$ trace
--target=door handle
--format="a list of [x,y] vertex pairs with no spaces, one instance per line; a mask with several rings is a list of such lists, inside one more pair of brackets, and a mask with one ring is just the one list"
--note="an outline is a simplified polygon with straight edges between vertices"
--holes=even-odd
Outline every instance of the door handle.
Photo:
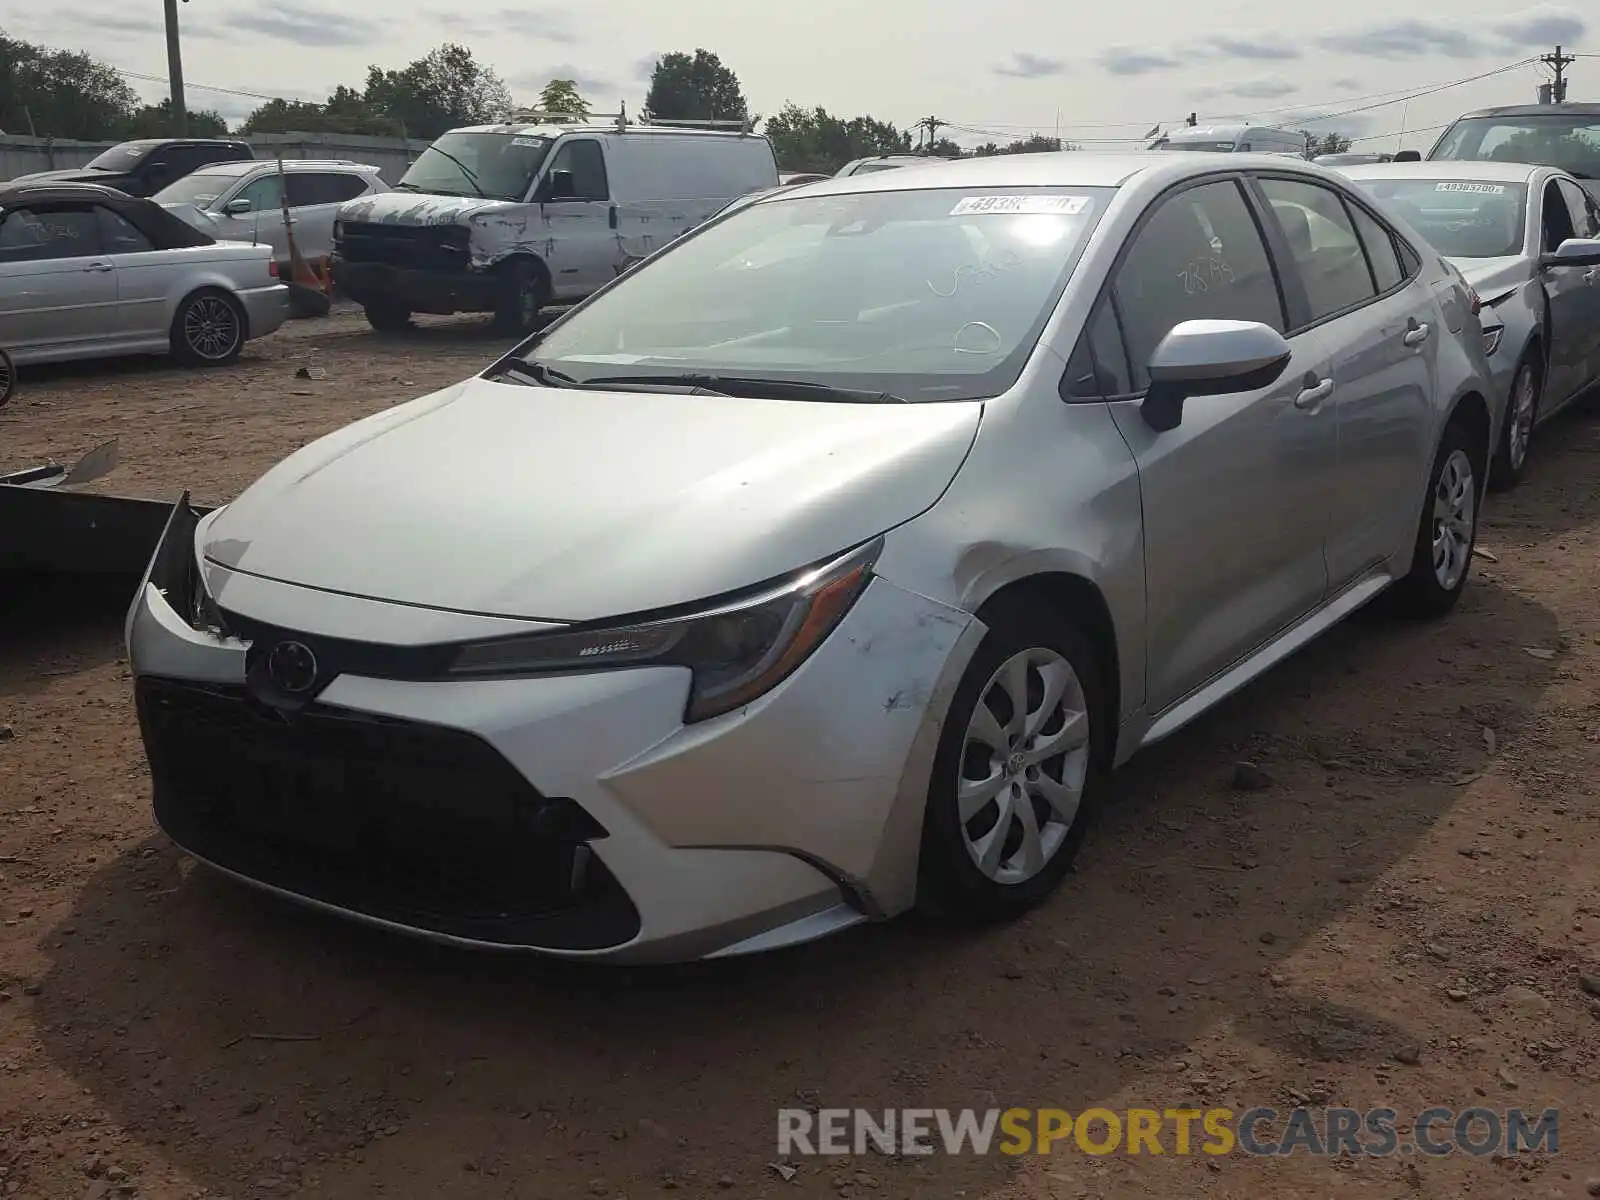
[[1414,319],[1411,319],[1409,326],[1403,337],[1403,343],[1409,347],[1415,347],[1425,342],[1430,333],[1430,326],[1426,324],[1417,324]]
[[1335,382],[1331,377],[1318,380],[1314,373],[1308,372],[1303,382],[1304,386],[1296,396],[1294,402],[1296,408],[1304,410],[1315,408],[1332,395],[1335,389]]
[[608,217],[609,227],[612,229],[617,229],[619,224],[618,215],[618,210],[617,205],[613,204],[609,206]]
[[87,265],[82,269],[86,272],[105,273],[113,270],[112,264],[105,262],[95,262]]

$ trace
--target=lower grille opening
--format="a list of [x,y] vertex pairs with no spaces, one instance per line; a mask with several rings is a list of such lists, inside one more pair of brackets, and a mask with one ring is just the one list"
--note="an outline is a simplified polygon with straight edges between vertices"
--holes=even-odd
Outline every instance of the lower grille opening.
[[[146,677],[136,683],[137,710],[152,772],[157,821],[180,846],[233,872],[292,893],[409,927],[492,944],[560,949],[599,949],[629,941],[639,930],[638,914],[625,892],[585,843],[555,832],[579,828],[591,836],[604,833],[572,800],[543,798],[489,743],[464,731],[315,705],[289,718],[257,704],[243,688],[199,685]],[[575,825],[573,808],[587,820]]]

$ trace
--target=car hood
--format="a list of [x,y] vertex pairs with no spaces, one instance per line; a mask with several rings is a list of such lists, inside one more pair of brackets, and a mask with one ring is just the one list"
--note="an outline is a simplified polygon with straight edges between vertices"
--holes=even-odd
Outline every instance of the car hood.
[[1515,255],[1491,258],[1471,258],[1451,257],[1447,260],[1458,268],[1467,281],[1478,293],[1481,300],[1487,304],[1531,278],[1531,265],[1525,257]]
[[771,580],[856,545],[922,513],[944,492],[971,447],[982,411],[979,404],[847,404],[532,387],[475,378],[353,424],[303,448],[260,478],[208,526],[202,550],[215,563],[276,580],[360,596],[442,609],[553,621],[588,621],[692,603]]
[[402,190],[393,190],[347,201],[339,210],[339,219],[346,221],[415,226],[465,224],[473,217],[526,207],[509,201],[455,196],[432,195]]
[[13,177],[7,182],[11,184],[26,183],[35,184],[53,182],[85,182],[116,186],[117,182],[126,179],[126,174],[96,169],[92,170],[81,167],[30,173]]

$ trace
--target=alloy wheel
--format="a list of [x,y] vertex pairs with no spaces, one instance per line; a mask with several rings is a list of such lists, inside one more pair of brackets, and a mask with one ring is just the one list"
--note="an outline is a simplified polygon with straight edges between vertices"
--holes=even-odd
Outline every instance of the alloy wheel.
[[1036,877],[1063,847],[1078,811],[1089,766],[1090,719],[1082,683],[1069,661],[1055,650],[1037,647],[1018,652],[1002,663],[982,689],[966,730],[957,785],[958,819],[967,851],[983,876],[998,883],[1016,885]]
[[1453,591],[1460,583],[1466,572],[1472,550],[1477,499],[1472,464],[1464,450],[1452,450],[1441,471],[1433,500],[1433,530],[1432,545],[1433,567],[1438,584],[1446,591]]
[[1534,421],[1537,393],[1533,365],[1524,363],[1518,370],[1512,389],[1508,437],[1508,464],[1513,471],[1520,470],[1526,458]]
[[192,301],[185,313],[183,327],[186,342],[195,355],[203,359],[215,361],[227,358],[236,347],[240,334],[239,318],[230,303],[218,296],[203,295]]

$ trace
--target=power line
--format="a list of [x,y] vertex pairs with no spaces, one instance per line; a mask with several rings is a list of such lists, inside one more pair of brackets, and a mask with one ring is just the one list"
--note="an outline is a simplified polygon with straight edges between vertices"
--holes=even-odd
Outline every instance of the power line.
[[[211,92],[265,101],[282,100],[293,102],[284,97],[191,82],[185,82],[185,89]],[[122,77],[166,85],[167,78],[118,68],[114,68]]]

